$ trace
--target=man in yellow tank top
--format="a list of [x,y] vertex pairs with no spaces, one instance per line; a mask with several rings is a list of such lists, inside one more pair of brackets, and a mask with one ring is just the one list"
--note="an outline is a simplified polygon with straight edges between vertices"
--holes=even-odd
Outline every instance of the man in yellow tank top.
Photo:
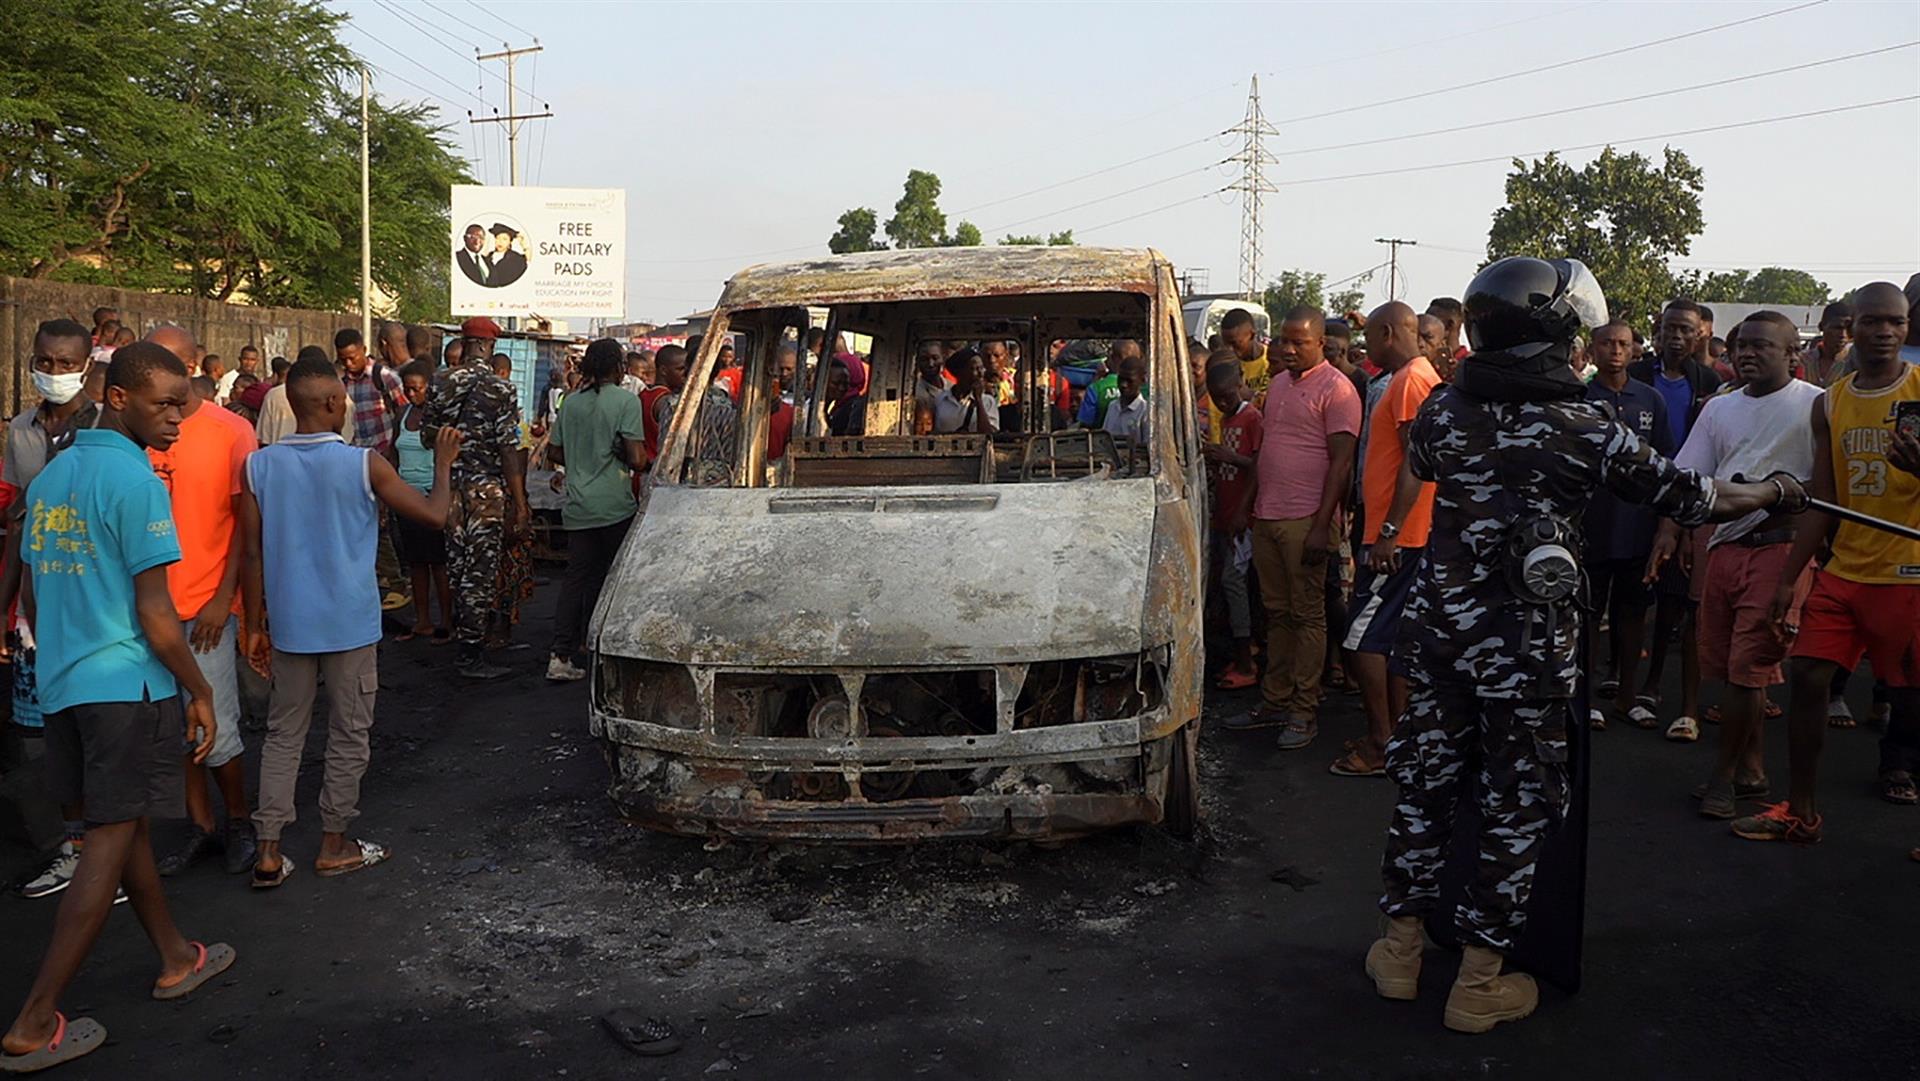
[[[1890,690],[1892,712],[1880,760],[1881,794],[1892,803],[1920,803],[1912,777],[1920,758],[1920,543],[1851,523],[1840,523],[1831,540],[1832,559],[1819,571],[1805,604],[1791,662],[1790,747],[1791,782],[1788,801],[1733,823],[1733,832],[1746,839],[1812,843],[1820,839],[1822,823],[1815,797],[1817,763],[1825,732],[1828,685],[1837,668],[1855,668],[1864,655]],[[1855,292],[1854,371],[1834,383],[1812,406],[1815,463],[1808,494],[1880,518],[1920,528],[1920,469],[1911,440],[1895,441],[1897,402],[1920,402],[1920,369],[1901,360],[1900,349],[1909,331],[1908,303],[1900,288],[1882,281]],[[1774,619],[1784,625],[1794,582],[1834,525],[1830,516],[1812,510],[1802,517],[1774,602]]]

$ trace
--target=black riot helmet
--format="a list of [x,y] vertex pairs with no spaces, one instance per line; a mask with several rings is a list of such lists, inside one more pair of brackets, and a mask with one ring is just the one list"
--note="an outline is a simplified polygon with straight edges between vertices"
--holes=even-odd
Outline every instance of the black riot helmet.
[[1474,352],[1506,353],[1522,358],[1553,347],[1571,345],[1582,326],[1595,327],[1607,322],[1607,306],[1602,290],[1584,264],[1577,260],[1507,257],[1486,266],[1471,282],[1463,298],[1465,331]]

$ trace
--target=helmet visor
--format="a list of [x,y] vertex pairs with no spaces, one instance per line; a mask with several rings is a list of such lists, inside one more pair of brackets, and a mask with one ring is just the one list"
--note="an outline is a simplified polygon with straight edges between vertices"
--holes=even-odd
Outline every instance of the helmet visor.
[[1609,319],[1607,302],[1600,284],[1586,266],[1578,259],[1568,259],[1568,281],[1562,296],[1562,302],[1580,320],[1581,324],[1590,329],[1604,325]]

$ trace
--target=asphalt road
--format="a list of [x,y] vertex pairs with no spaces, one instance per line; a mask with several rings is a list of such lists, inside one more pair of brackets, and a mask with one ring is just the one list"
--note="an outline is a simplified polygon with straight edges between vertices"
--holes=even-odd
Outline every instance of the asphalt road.
[[[168,885],[177,917],[190,936],[233,943],[240,959],[229,975],[183,1004],[148,1000],[154,962],[131,911],[118,910],[65,1003],[109,1028],[109,1045],[50,1076],[65,1078],[872,1078],[1463,1077],[1914,1077],[1920,1044],[1912,987],[1917,957],[1909,925],[1920,877],[1905,851],[1920,840],[1920,810],[1882,805],[1870,791],[1874,738],[1865,730],[1834,733],[1828,762],[1828,840],[1809,850],[1743,843],[1694,813],[1685,792],[1705,771],[1711,751],[1620,726],[1596,736],[1586,986],[1573,998],[1549,990],[1535,1019],[1474,1038],[1444,1031],[1440,1013],[1454,958],[1431,951],[1417,1004],[1378,1000],[1359,966],[1375,928],[1379,840],[1393,793],[1388,781],[1333,778],[1324,768],[1342,739],[1360,732],[1356,698],[1333,698],[1316,747],[1283,754],[1268,734],[1204,735],[1209,836],[1192,846],[1147,829],[1118,832],[1059,848],[968,843],[910,850],[720,847],[646,834],[617,822],[603,796],[604,765],[585,733],[583,686],[549,688],[534,671],[538,650],[514,655],[527,674],[481,690],[456,683],[445,647],[385,645],[373,761],[357,832],[394,847],[392,863],[338,880],[299,875],[270,895],[204,865]],[[55,906],[10,895],[0,902],[0,1000],[11,1010],[30,982]],[[623,1005],[669,1017],[687,1038],[673,1057],[640,1060],[607,1038],[597,1017]],[[317,843],[318,724],[288,850],[308,866]],[[544,643],[550,588],[534,601],[522,639]],[[1784,735],[1774,735],[1769,764],[1784,780]],[[1,851],[8,876],[27,870],[23,852]]]

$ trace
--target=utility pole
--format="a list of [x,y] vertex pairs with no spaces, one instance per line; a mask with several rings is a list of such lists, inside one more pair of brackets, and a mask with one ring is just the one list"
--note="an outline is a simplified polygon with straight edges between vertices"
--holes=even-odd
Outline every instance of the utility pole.
[[370,149],[369,116],[370,81],[367,66],[361,64],[361,118],[362,122],[361,141],[361,209],[362,215],[360,271],[362,336],[369,352],[374,348],[371,321],[371,270],[370,191]]
[[501,59],[506,63],[507,103],[507,115],[472,119],[472,123],[505,123],[509,148],[509,184],[516,187],[520,181],[518,139],[521,123],[526,120],[552,118],[551,110],[537,113],[523,114],[516,113],[515,59],[519,56],[543,51],[543,47],[537,44],[528,47],[504,49],[498,52],[476,56],[477,61]]
[[1402,246],[1417,246],[1418,241],[1398,238],[1375,238],[1375,242],[1390,245],[1390,253],[1388,288],[1388,301],[1397,300],[1397,287],[1396,283],[1398,250]]
[[1262,256],[1261,221],[1262,194],[1278,190],[1263,175],[1263,167],[1277,162],[1264,148],[1263,137],[1278,134],[1263,118],[1256,74],[1251,78],[1247,110],[1243,121],[1225,133],[1243,135],[1242,150],[1227,161],[1241,164],[1241,177],[1226,189],[1241,192],[1243,205],[1240,265],[1240,289],[1243,299],[1257,300],[1261,287],[1260,275]]

